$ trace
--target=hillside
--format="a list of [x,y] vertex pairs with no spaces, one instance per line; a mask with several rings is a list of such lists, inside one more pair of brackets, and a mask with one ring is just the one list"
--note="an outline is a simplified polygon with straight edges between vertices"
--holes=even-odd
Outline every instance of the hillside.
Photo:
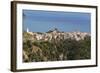
[[86,59],[90,59],[91,57],[90,53],[91,54],[90,50],[91,52],[91,38],[90,33],[82,32],[64,32],[57,30],[59,29],[55,29],[53,30],[49,30],[49,31],[44,33],[38,32],[23,32],[23,61],[26,62],[32,62],[47,61],[53,61],[68,60],[73,60]]

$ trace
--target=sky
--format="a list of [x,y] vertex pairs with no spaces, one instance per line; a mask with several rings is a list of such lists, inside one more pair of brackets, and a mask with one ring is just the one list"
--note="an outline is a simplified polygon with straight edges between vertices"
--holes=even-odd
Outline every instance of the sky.
[[66,32],[72,32],[76,31],[85,32],[91,32],[91,15],[90,13],[86,13],[80,12],[82,13],[78,12],[68,12],[54,11],[50,11],[34,10],[23,10],[23,30],[25,30],[26,32],[27,28],[28,28],[30,32],[46,32],[55,28],[56,28],[61,31]]

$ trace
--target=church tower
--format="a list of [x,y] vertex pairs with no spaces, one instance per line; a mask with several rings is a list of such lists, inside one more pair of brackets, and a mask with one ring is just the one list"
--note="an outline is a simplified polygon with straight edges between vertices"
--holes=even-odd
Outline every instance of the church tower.
[[27,32],[29,32],[29,29],[27,27]]

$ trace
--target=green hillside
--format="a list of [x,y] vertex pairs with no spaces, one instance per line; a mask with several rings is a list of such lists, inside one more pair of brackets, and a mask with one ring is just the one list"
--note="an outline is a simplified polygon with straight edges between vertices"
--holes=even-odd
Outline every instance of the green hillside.
[[91,37],[89,36],[87,36],[83,39],[85,40],[80,40],[78,41],[74,39],[69,38],[67,39],[53,39],[53,37],[51,41],[47,40],[49,41],[39,40],[33,39],[33,37],[35,37],[30,34],[26,32],[24,32],[23,35],[23,62],[33,62],[48,61],[55,61],[70,60],[77,60],[86,59],[90,59],[91,57]]

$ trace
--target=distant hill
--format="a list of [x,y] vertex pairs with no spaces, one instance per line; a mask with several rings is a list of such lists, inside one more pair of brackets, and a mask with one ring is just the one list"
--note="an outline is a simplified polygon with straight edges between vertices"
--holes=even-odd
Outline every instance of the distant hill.
[[42,33],[40,32],[23,32],[23,62],[33,62],[48,61],[53,61],[68,60],[73,60],[86,59],[90,59],[91,57],[91,34],[86,32],[78,32],[80,31],[74,32],[66,32],[60,31],[56,28],[51,30],[50,30],[47,32]]

